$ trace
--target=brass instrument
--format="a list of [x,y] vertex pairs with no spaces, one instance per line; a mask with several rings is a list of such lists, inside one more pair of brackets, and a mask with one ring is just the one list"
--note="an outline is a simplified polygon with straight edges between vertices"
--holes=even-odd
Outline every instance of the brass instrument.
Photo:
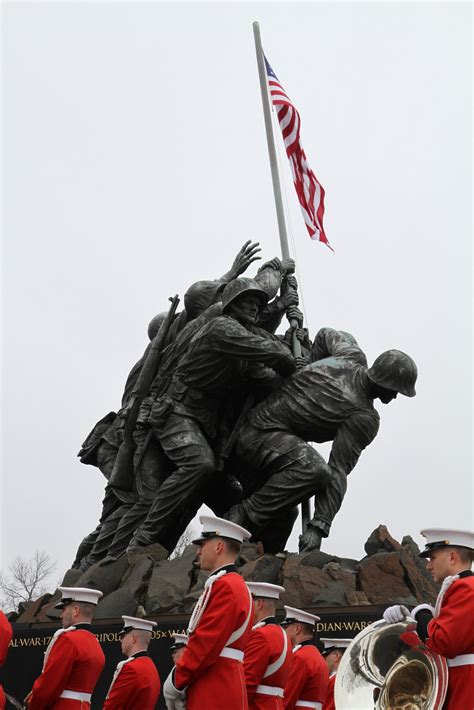
[[390,625],[383,620],[375,622],[360,632],[353,640],[343,656],[336,676],[335,691],[335,702],[337,710],[441,710],[447,692],[448,668],[446,660],[426,647],[415,633],[416,623],[409,619],[403,622]]

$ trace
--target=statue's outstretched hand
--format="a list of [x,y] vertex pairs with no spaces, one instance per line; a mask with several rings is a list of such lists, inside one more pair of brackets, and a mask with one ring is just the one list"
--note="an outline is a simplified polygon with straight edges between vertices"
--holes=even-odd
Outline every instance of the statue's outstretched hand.
[[232,278],[236,278],[241,274],[255,261],[261,259],[261,258],[258,254],[261,250],[258,242],[253,243],[249,239],[242,247],[237,254],[232,265],[230,272]]

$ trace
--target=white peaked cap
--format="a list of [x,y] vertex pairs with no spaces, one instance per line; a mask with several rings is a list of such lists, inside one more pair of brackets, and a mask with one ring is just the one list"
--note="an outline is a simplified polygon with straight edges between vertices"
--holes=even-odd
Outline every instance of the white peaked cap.
[[323,655],[325,656],[337,649],[341,650],[345,650],[349,646],[353,639],[325,638],[321,638],[320,640],[324,645],[324,650]]
[[223,537],[235,540],[240,543],[251,538],[251,533],[241,526],[227,520],[212,516],[203,515],[199,517],[202,528],[201,536],[193,541],[194,544],[198,544],[210,538],[217,537]]
[[172,636],[173,640],[173,644],[170,649],[176,649],[187,645],[188,641],[188,637],[186,634],[178,633],[173,633]]
[[431,529],[424,529],[419,533],[426,538],[425,548],[420,555],[422,557],[428,557],[433,550],[440,549],[449,546],[464,547],[472,550],[474,547],[474,532],[470,531],[455,529],[450,529],[435,528]]
[[316,621],[320,621],[320,617],[309,613],[300,609],[295,608],[287,606],[284,606],[286,617],[282,623],[282,625],[287,625],[295,622],[308,624],[314,626]]
[[130,631],[135,630],[139,630],[146,631],[151,633],[153,629],[157,624],[156,622],[147,620],[142,618],[138,618],[127,616],[122,615],[124,626],[120,633],[122,635]]
[[98,604],[99,600],[104,594],[99,590],[77,587],[59,587],[62,597],[59,603],[55,605],[55,608],[61,609],[73,602],[81,602],[90,603],[96,605]]
[[260,582],[246,582],[248,588],[252,596],[259,598],[267,598],[277,600],[279,600],[280,594],[285,591],[284,587],[273,584]]

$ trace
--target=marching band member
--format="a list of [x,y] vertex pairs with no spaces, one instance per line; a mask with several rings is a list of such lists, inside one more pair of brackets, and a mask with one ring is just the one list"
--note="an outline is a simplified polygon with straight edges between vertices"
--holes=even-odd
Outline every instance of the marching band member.
[[285,632],[277,622],[275,616],[277,602],[281,593],[285,591],[283,587],[268,583],[246,582],[254,602],[254,626],[244,652],[244,670],[249,710],[284,710],[283,698],[284,688],[289,674],[292,661],[292,647]]
[[449,675],[447,695],[443,706],[444,710],[466,710],[473,706],[474,686],[474,576],[471,570],[474,545],[474,532],[443,529],[427,529],[420,532],[426,539],[425,548],[419,556],[428,559],[427,568],[436,583],[443,583],[434,609],[429,604],[420,604],[410,612],[405,606],[397,605],[388,608],[383,615],[386,623],[396,623],[404,620],[410,616],[416,619],[418,636],[425,642],[429,649],[447,658]]
[[327,664],[329,672],[329,678],[325,702],[323,705],[323,710],[335,710],[335,699],[334,695],[336,675],[340,662],[345,651],[351,642],[351,639],[320,639],[324,646],[324,650],[322,654]]
[[[11,625],[3,611],[0,610],[0,666],[4,665],[8,651],[9,646],[13,633]],[[1,683],[0,684],[0,710],[4,710],[6,703],[6,698]]]
[[286,618],[282,623],[293,646],[293,658],[291,670],[284,691],[284,710],[293,710],[293,708],[311,708],[315,710],[322,710],[323,705],[326,695],[329,676],[328,668],[314,641],[315,623],[321,619],[300,609],[285,606]]
[[173,639],[173,643],[170,647],[171,654],[174,665],[180,659],[183,653],[184,649],[187,644],[188,640],[188,636],[186,634],[174,633],[172,635]]
[[105,664],[104,654],[96,637],[91,631],[91,625],[94,609],[102,595],[101,591],[92,589],[60,587],[62,598],[55,608],[61,609],[62,628],[55,632],[46,650],[42,672],[35,682],[31,691],[25,700],[26,706],[31,710],[85,710],[89,708],[92,693]]
[[243,579],[237,572],[234,563],[244,539],[249,539],[250,535],[242,526],[211,516],[201,516],[202,534],[194,543],[198,546],[198,557],[201,569],[211,572],[191,617],[188,630],[189,639],[181,657],[163,685],[164,695],[168,710],[177,710],[185,707],[189,710],[223,710],[223,708],[248,710],[243,665],[244,650],[251,632],[253,605],[250,593]]
[[159,697],[161,685],[159,676],[156,666],[148,654],[148,647],[151,640],[151,634],[157,622],[122,615],[124,626],[120,633],[122,653],[128,658],[118,663],[102,710],[154,710]]

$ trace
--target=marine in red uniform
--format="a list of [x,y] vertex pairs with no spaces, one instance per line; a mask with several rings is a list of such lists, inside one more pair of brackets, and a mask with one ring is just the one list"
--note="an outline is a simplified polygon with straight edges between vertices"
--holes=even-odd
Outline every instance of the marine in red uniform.
[[243,667],[244,649],[250,635],[253,616],[253,606],[250,593],[243,579],[236,571],[234,563],[244,538],[248,539],[250,535],[245,529],[231,522],[210,516],[201,516],[203,531],[200,538],[193,543],[197,544],[201,569],[211,571],[203,592],[194,609],[188,629],[189,639],[181,657],[165,682],[163,690],[168,710],[176,710],[185,707],[189,710],[244,710],[248,708]]
[[314,638],[315,624],[320,618],[302,610],[285,606],[286,618],[282,623],[293,646],[293,658],[291,670],[284,691],[284,710],[293,710],[293,708],[311,708],[315,710],[322,710],[326,696],[329,674],[327,665],[315,644]]
[[46,651],[42,673],[36,680],[30,693],[24,701],[30,710],[87,710],[90,706],[91,695],[105,664],[105,657],[98,641],[91,631],[91,625],[94,609],[103,592],[91,589],[59,587],[62,594],[61,602],[55,606],[61,610],[62,628],[55,633]]
[[326,698],[323,704],[323,710],[335,710],[335,699],[334,695],[336,675],[338,669],[343,655],[346,649],[350,645],[351,639],[320,639],[324,646],[324,650],[321,654],[325,660],[328,667],[329,675],[328,688],[327,686]]
[[120,632],[122,653],[128,658],[118,663],[102,710],[154,710],[159,697],[161,685],[157,668],[147,652],[155,622],[123,615],[124,627]]
[[[0,667],[4,664],[7,655],[8,649],[13,633],[11,625],[4,613],[0,609]],[[4,710],[6,703],[6,699],[1,683],[0,685],[0,710]]]
[[471,570],[474,547],[474,532],[443,529],[428,529],[420,532],[426,539],[426,545],[420,557],[428,558],[427,569],[432,575],[435,582],[443,583],[434,609],[426,604],[419,605],[409,613],[406,607],[399,605],[387,608],[383,617],[389,624],[404,620],[409,615],[416,619],[418,634],[431,650],[447,658],[449,673],[448,688],[443,710],[471,710],[474,705],[474,576]]
[[284,688],[288,678],[292,662],[292,647],[285,632],[275,619],[276,607],[280,594],[285,591],[283,587],[268,583],[246,582],[254,602],[254,626],[244,652],[244,671],[249,710],[284,710],[283,700]]

